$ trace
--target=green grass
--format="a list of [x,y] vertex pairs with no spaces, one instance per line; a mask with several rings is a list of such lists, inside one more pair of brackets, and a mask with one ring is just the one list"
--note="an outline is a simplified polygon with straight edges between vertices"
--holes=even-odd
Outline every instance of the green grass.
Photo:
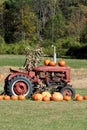
[[77,59],[65,59],[66,62],[70,67],[75,68],[87,68],[87,60]]
[[[53,101],[47,102],[39,102],[30,100],[20,101],[13,101],[9,100],[11,101],[0,101],[0,129],[3,130],[40,130],[87,130],[87,101],[78,102],[76,101],[72,101],[66,102],[68,101],[57,102]],[[77,89],[78,94],[80,92],[81,95],[83,93],[86,94],[87,90],[86,88],[85,91],[82,89]]]
[[20,66],[18,67],[23,66],[24,63],[26,58],[24,55],[0,55],[0,66]]
[[[19,66],[19,67],[23,66],[25,61],[26,57],[25,55],[0,55],[0,66]],[[73,68],[87,68],[87,60],[73,59],[63,59],[66,61],[67,65],[68,65]],[[41,64],[43,64],[44,59],[47,59],[47,57],[43,57],[45,58],[42,58],[42,60]],[[59,57],[57,60],[57,63],[60,59]]]

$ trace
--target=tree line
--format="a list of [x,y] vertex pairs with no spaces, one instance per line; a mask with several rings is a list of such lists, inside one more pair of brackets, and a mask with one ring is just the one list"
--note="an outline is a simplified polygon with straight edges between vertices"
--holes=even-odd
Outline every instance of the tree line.
[[[44,52],[48,55],[52,55],[52,50],[51,46],[52,44],[56,46],[57,50],[57,55],[60,56],[66,55],[79,58],[87,58],[87,53],[86,55],[85,49],[87,46],[87,0],[21,0],[4,0],[4,2],[0,4],[0,43],[4,42],[7,45],[11,47],[15,46],[16,49],[17,47],[17,46],[21,46],[25,48],[25,46],[34,46],[37,44],[44,48]],[[10,53],[12,53],[10,49],[5,52]],[[22,47],[19,47],[19,52],[20,54],[20,48]],[[3,46],[4,45],[0,44],[2,48]],[[14,49],[15,52],[17,50],[15,49]],[[22,51],[21,51],[22,54],[24,52]],[[77,52],[79,53],[74,53]]]

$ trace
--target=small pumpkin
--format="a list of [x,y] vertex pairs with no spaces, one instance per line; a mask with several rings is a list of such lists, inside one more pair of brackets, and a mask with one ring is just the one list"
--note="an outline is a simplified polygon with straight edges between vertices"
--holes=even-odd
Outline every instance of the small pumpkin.
[[35,94],[33,94],[31,98],[34,100],[35,96]]
[[58,63],[59,66],[64,67],[66,64],[67,63],[63,60],[59,60]]
[[56,92],[52,94],[51,99],[51,100],[58,101],[62,101],[63,100],[63,96],[60,92]]
[[46,97],[51,97],[51,95],[48,91],[44,91],[43,93],[42,91],[42,97],[48,96]]
[[26,99],[24,95],[18,95],[18,100],[25,100]]
[[11,98],[13,100],[18,100],[18,96],[14,95],[12,95]]
[[34,93],[34,97],[32,94],[33,100],[39,101],[42,101],[42,94],[38,93],[36,93],[35,95]]
[[49,59],[45,59],[44,62],[45,65],[48,66],[50,62],[50,60]]
[[3,99],[6,100],[10,100],[10,96],[9,95],[5,95]]
[[56,64],[54,61],[50,61],[49,64],[49,66],[55,66]]
[[46,101],[50,101],[50,97],[46,96],[44,96],[42,100],[48,102]]
[[69,101],[71,100],[71,96],[65,95],[63,98],[64,100]]
[[83,96],[83,99],[86,100],[87,100],[87,95]]
[[76,95],[75,93],[75,99],[79,96],[81,95],[77,93]]
[[83,101],[83,96],[79,95],[81,96],[77,96],[76,101]]
[[4,95],[0,95],[0,100],[3,100],[4,99]]

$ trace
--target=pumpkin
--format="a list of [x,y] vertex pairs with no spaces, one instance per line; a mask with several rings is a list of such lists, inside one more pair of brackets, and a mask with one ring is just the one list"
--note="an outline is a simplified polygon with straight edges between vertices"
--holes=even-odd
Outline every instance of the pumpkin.
[[83,96],[79,95],[81,96],[77,96],[76,101],[83,101]]
[[11,98],[13,100],[18,100],[18,96],[14,95],[12,95]]
[[42,94],[38,93],[36,94],[34,94],[34,97],[32,94],[33,100],[39,101],[42,101]]
[[35,97],[35,94],[33,94],[32,97],[33,101]]
[[75,93],[75,99],[79,96],[81,95],[77,93],[76,95]]
[[65,95],[63,98],[64,100],[69,101],[71,100],[71,96],[69,96]]
[[26,99],[24,95],[18,95],[18,100],[25,100]]
[[47,67],[49,65],[50,61],[51,60],[47,59],[45,61],[44,59],[44,63]]
[[4,99],[4,95],[0,95],[0,100],[3,100]]
[[59,66],[64,67],[66,64],[67,63],[63,60],[59,60],[58,63]]
[[50,101],[50,97],[46,96],[44,96],[42,100],[45,101]]
[[42,91],[42,97],[48,96],[46,97],[51,97],[51,95],[48,91],[44,91],[43,93]]
[[10,96],[9,95],[5,95],[3,99],[6,100],[10,100]]
[[87,95],[83,96],[83,99],[86,100],[87,100]]
[[63,96],[60,92],[56,92],[52,94],[51,99],[51,100],[58,101],[62,101],[63,100]]
[[49,66],[55,66],[56,65],[54,61],[50,61],[49,64]]

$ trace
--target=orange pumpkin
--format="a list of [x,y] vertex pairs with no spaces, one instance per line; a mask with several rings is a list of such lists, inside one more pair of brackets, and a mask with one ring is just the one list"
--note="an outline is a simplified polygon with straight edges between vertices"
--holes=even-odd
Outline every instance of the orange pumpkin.
[[11,98],[13,100],[18,100],[18,96],[14,95],[12,95]]
[[83,101],[83,96],[79,95],[81,96],[77,96],[76,101]]
[[86,100],[87,100],[87,95],[83,96],[83,99]]
[[0,100],[3,100],[4,99],[4,95],[0,95]]
[[58,63],[59,66],[64,67],[66,64],[67,63],[63,60],[59,60]]
[[49,66],[55,66],[56,65],[54,61],[50,61],[49,64]]
[[35,97],[35,94],[33,94],[32,97],[33,101]]
[[44,96],[42,100],[45,101],[50,101],[50,97],[46,96]]
[[42,97],[48,96],[46,97],[51,97],[51,95],[48,91],[44,91],[43,93],[42,91]]
[[52,94],[51,99],[51,100],[58,101],[62,101],[63,100],[63,96],[60,92],[56,92]]
[[18,95],[18,100],[25,100],[26,99],[24,95]]
[[49,65],[50,61],[51,60],[47,59],[45,61],[44,59],[44,63],[47,67]]
[[33,99],[33,100],[40,101],[42,101],[42,94],[38,93],[36,95],[35,93],[33,97],[32,95]]
[[79,96],[81,95],[77,93],[76,95],[75,93],[75,99]]
[[10,96],[9,95],[5,95],[3,99],[6,100],[10,100]]
[[69,101],[71,100],[71,96],[67,96],[67,95],[63,97],[64,100]]

